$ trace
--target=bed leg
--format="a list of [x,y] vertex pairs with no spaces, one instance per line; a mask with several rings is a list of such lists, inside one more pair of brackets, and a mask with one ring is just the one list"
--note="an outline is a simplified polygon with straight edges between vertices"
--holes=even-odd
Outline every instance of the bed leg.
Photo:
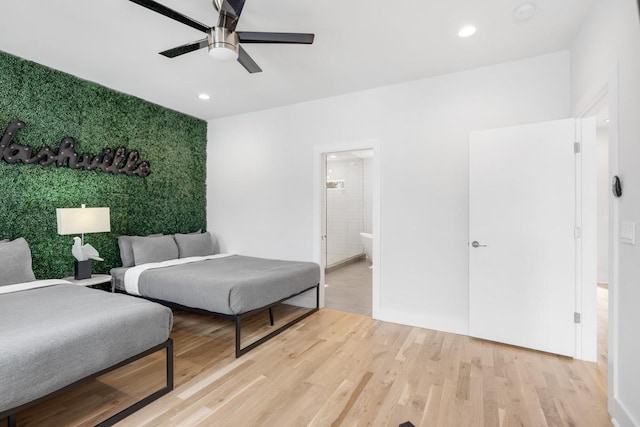
[[241,348],[241,318],[238,314],[235,317],[235,333],[236,337],[235,350],[236,358],[238,358],[242,355]]
[[7,417],[7,426],[10,427],[16,427],[17,423],[16,422],[16,415],[14,414],[12,414]]
[[173,340],[170,340],[166,348],[166,388],[170,391],[174,389],[174,381],[173,350]]
[[242,317],[251,315],[259,311],[263,311],[265,307],[261,308],[241,314],[232,315],[231,318],[235,320],[236,336],[236,343],[235,354],[237,359],[244,354],[279,334],[290,327],[306,318],[319,310],[320,294],[320,286],[318,283],[316,286],[306,289],[298,294],[291,296],[271,305],[272,306],[268,307],[272,327],[274,325],[272,307],[277,304],[300,294],[310,291],[315,288],[316,292],[316,304],[315,308],[311,308],[305,313],[270,332],[266,335],[243,348],[241,348],[241,321]]

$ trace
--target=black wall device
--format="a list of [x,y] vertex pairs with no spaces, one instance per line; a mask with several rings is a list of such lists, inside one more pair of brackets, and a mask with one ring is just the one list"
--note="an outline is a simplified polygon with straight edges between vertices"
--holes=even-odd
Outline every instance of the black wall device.
[[619,177],[620,176],[615,175],[613,178],[612,187],[612,191],[614,195],[614,196],[618,198],[622,196],[622,188],[621,181]]

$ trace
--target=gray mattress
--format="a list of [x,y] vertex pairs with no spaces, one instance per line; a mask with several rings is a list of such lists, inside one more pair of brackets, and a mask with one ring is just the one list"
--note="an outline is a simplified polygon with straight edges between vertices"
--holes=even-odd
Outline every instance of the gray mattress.
[[167,340],[174,320],[170,309],[145,300],[72,285],[64,284],[0,295],[0,413],[37,399],[87,376],[98,372]]
[[[320,267],[317,263],[276,260],[233,255],[232,256],[161,268],[148,270],[141,274],[138,286],[141,296],[167,301],[189,307],[202,309],[213,312],[232,315],[241,314],[260,308],[301,292],[318,284],[320,279]],[[125,267],[111,270],[117,288],[124,289],[124,277]]]

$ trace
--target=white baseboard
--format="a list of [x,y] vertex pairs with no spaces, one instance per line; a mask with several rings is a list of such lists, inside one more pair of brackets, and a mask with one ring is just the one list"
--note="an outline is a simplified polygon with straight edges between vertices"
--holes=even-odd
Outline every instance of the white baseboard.
[[425,313],[409,313],[383,309],[374,310],[374,318],[378,320],[434,330],[463,335],[468,335],[468,322],[458,321],[453,321],[449,319],[438,318],[433,316],[425,315]]
[[617,399],[613,398],[613,401],[611,405],[611,412],[610,412],[612,424],[616,427],[640,427],[640,425],[634,420],[629,412],[623,404]]

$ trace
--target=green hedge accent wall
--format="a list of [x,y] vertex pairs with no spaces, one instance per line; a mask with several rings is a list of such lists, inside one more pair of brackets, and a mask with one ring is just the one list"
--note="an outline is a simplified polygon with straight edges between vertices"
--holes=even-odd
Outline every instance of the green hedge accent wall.
[[97,248],[105,262],[93,262],[93,273],[107,273],[110,268],[120,265],[117,235],[188,232],[206,228],[206,122],[11,55],[0,52],[0,125],[2,132],[13,120],[22,120],[28,125],[13,138],[18,142],[36,149],[49,144],[55,151],[63,137],[76,138],[78,153],[101,154],[103,148],[115,149],[122,146],[140,151],[140,159],[150,161],[152,174],[145,178],[109,174],[101,171],[74,170],[64,167],[0,163],[0,239],[25,237],[32,249],[34,271],[37,278],[61,278],[73,274],[73,257],[70,250],[74,236],[58,236],[56,222],[56,208],[79,207],[83,203],[90,207],[109,207],[111,211],[111,233],[86,234],[85,241]]

